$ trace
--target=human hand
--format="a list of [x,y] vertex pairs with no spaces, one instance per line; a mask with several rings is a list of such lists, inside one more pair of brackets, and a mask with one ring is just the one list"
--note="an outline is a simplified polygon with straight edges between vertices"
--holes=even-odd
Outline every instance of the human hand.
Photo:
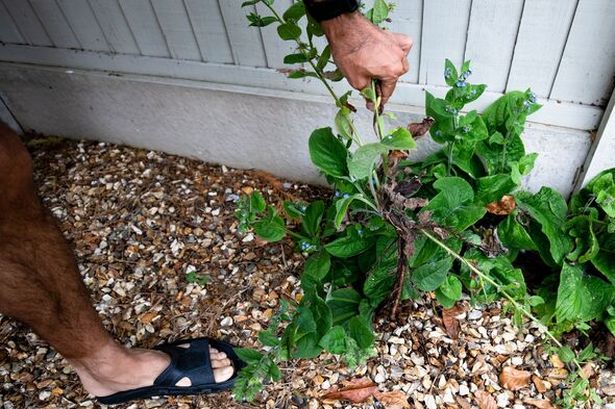
[[[322,21],[321,25],[328,39],[334,61],[353,88],[361,90],[370,85],[372,79],[379,79],[377,93],[381,98],[381,107],[387,102],[394,91],[398,79],[409,70],[407,56],[412,46],[412,39],[404,35],[383,30],[370,22],[358,12],[341,15],[330,20]],[[373,109],[372,104],[368,102],[368,108]]]

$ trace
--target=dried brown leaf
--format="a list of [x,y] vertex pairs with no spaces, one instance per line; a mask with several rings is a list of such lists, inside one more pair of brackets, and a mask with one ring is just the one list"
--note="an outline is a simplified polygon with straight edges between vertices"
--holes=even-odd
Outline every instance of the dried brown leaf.
[[458,405],[463,409],[471,409],[471,403],[466,399],[460,396],[455,396],[455,399]]
[[442,310],[442,319],[447,334],[452,338],[457,340],[460,328],[460,324],[457,316],[461,314],[465,310],[459,305],[457,304],[451,308]]
[[497,215],[509,215],[516,207],[516,202],[514,196],[509,195],[505,195],[498,201],[492,202],[487,205],[486,208],[488,212]]
[[504,368],[499,377],[500,383],[504,388],[515,391],[523,388],[527,386],[531,377],[531,373],[527,371],[519,370],[513,367],[508,366]]
[[408,398],[406,394],[399,390],[388,392],[378,392],[373,395],[378,399],[382,405],[383,405],[385,409],[412,409],[408,402]]
[[543,399],[536,399],[526,398],[523,402],[530,405],[534,406],[540,409],[555,409],[555,408],[551,403],[549,400]]
[[432,125],[434,121],[432,118],[426,117],[419,123],[410,123],[407,127],[410,132],[412,136],[416,138],[424,135],[428,132]]
[[377,387],[369,378],[358,378],[344,383],[344,386],[340,389],[334,389],[322,396],[323,399],[330,400],[347,400],[353,403],[363,403],[378,391]]
[[492,395],[487,392],[483,390],[477,390],[474,395],[476,402],[480,409],[497,409],[497,403],[495,399]]
[[531,378],[536,388],[539,393],[543,393],[547,391],[547,388],[544,381],[537,376],[533,374]]

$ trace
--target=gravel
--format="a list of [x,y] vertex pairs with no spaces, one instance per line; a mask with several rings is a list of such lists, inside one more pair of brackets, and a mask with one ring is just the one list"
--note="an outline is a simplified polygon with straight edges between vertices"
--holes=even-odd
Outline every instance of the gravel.
[[[272,316],[281,297],[295,298],[299,295],[298,281],[303,257],[293,250],[291,241],[268,245],[251,234],[238,234],[233,212],[239,196],[258,188],[270,202],[300,198],[306,200],[323,193],[322,189],[278,180],[263,172],[237,170],[165,154],[101,143],[77,143],[55,139],[36,139],[31,148],[35,162],[35,175],[43,201],[58,219],[65,236],[73,243],[80,270],[106,327],[126,345],[147,347],[181,337],[211,336],[249,347],[257,346],[257,335]],[[207,396],[153,399],[115,407],[120,408],[230,408],[249,407],[282,408],[382,407],[376,400],[353,406],[345,402],[324,402],[319,398],[329,389],[349,379],[365,376],[371,378],[381,391],[402,391],[413,408],[477,408],[476,393],[483,390],[492,396],[498,407],[531,408],[526,402],[533,400],[553,400],[561,394],[561,387],[569,369],[543,349],[540,330],[531,324],[516,328],[498,302],[485,308],[473,307],[462,301],[459,333],[454,339],[442,325],[441,311],[429,294],[421,299],[403,305],[397,322],[378,321],[377,355],[365,364],[351,370],[333,356],[325,354],[314,360],[289,361],[281,365],[284,381],[266,386],[255,402],[243,405],[233,401],[229,393]],[[0,408],[52,408],[101,407],[83,390],[67,362],[27,328],[0,315]],[[615,405],[615,375],[603,366],[596,368],[591,384],[606,399],[605,408]],[[514,392],[501,386],[499,377],[505,367],[531,372],[531,381]],[[187,278],[194,275],[202,279],[196,282]]]

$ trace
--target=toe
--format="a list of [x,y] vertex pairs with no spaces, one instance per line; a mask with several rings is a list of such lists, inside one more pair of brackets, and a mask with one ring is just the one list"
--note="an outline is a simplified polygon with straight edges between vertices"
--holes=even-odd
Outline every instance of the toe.
[[223,382],[229,379],[230,379],[233,374],[233,369],[231,366],[227,366],[223,368],[214,369],[214,377],[216,382],[218,383]]
[[211,359],[214,360],[219,360],[227,358],[227,355],[224,353],[211,353],[210,356]]
[[227,367],[230,366],[231,366],[231,361],[228,359],[220,359],[218,360],[212,360],[212,366],[214,369]]

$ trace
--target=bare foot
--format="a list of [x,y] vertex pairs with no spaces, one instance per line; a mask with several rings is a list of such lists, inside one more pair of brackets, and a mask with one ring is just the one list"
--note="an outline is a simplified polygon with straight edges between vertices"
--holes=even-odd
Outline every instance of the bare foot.
[[[107,396],[122,391],[153,385],[154,381],[168,366],[170,362],[170,357],[162,351],[142,349],[130,349],[122,347],[115,343],[105,348],[94,357],[70,362],[75,369],[85,389],[94,396]],[[232,376],[234,371],[231,360],[222,352],[210,347],[210,357],[215,379],[218,383],[228,380]],[[190,378],[183,378],[177,382],[176,386],[183,387],[191,386]],[[189,347],[189,344],[183,344],[179,346]]]

